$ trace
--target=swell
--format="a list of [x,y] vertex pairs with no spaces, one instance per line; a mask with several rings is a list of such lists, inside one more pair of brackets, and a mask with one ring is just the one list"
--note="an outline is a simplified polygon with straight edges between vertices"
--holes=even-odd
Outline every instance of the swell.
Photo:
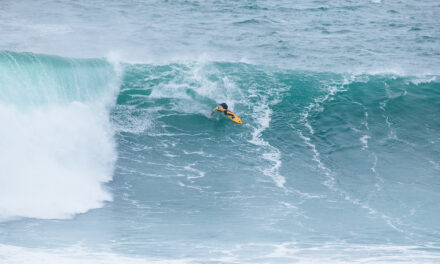
[[0,217],[5,220],[13,217],[64,218],[102,206],[103,202],[111,199],[111,195],[102,184],[112,179],[113,166],[116,159],[115,144],[113,137],[113,131],[109,122],[109,111],[114,103],[118,81],[117,74],[111,64],[101,59],[77,59],[29,53],[17,53],[2,50],[0,54],[0,123],[2,127],[0,134],[0,194]]
[[[278,191],[289,193],[293,192],[305,199],[323,199],[330,203],[353,209],[353,213],[347,213],[346,218],[363,224],[357,232],[368,234],[368,229],[376,229],[378,224],[405,241],[417,240],[436,230],[430,219],[436,218],[434,205],[429,200],[439,201],[435,184],[438,166],[440,144],[438,136],[440,125],[437,115],[440,111],[440,85],[436,76],[416,77],[387,74],[344,74],[296,71],[239,63],[213,63],[200,64],[126,65],[118,103],[112,113],[112,120],[123,142],[138,142],[137,150],[143,145],[158,149],[163,148],[157,141],[175,144],[182,150],[188,152],[202,149],[201,154],[216,156],[218,151],[232,154],[229,145],[240,148],[234,161],[240,168],[253,172],[253,176],[262,182],[267,182]],[[227,102],[245,123],[239,127],[218,115],[211,120],[207,118],[211,109],[219,102]],[[177,150],[164,148],[170,163],[174,162],[179,155]],[[192,169],[201,170],[205,178],[211,173],[197,163]],[[320,213],[309,211],[309,217],[320,218]],[[329,233],[345,232],[337,229],[324,231]],[[211,145],[216,145],[216,151],[210,152]],[[196,144],[194,148],[184,142]],[[330,211],[331,206],[320,209]],[[370,218],[378,220],[366,221]]]
[[[430,219],[435,218],[434,208],[428,200],[438,200],[435,184],[435,176],[439,170],[430,162],[439,158],[440,143],[436,132],[440,127],[436,114],[440,109],[440,85],[435,78],[427,78],[424,82],[410,77],[402,77],[390,75],[361,75],[352,77],[339,85],[329,87],[326,93],[317,97],[302,110],[298,122],[290,122],[289,126],[303,141],[304,146],[311,151],[311,159],[316,167],[316,172],[323,176],[319,181],[330,190],[341,203],[362,210],[371,218],[378,219],[394,232],[400,233],[402,240],[412,241],[426,238],[425,233],[435,232],[435,226],[430,224]],[[285,98],[284,103],[295,101],[295,95]],[[356,221],[364,221],[360,216],[349,216]]]

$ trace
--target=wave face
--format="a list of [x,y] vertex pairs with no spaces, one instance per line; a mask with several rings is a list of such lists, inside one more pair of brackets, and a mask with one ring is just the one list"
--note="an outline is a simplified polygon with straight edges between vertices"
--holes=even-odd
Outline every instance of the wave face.
[[[150,237],[159,237],[158,241],[175,241],[170,245],[158,246],[159,251],[169,252],[176,257],[185,254],[197,256],[198,261],[218,261],[228,263],[273,263],[280,259],[287,261],[340,263],[347,259],[357,262],[375,263],[381,261],[401,263],[410,259],[430,263],[438,260],[438,219],[438,184],[440,149],[440,118],[440,84],[435,76],[420,78],[382,74],[362,74],[358,75],[295,71],[238,63],[144,65],[127,65],[116,107],[112,110],[112,120],[117,133],[120,158],[116,172],[119,183],[115,183],[117,201],[113,206],[126,214],[134,213],[136,221],[132,229],[143,228],[149,231],[129,239],[132,250],[142,255],[141,244]],[[243,126],[236,125],[218,113],[212,120],[206,118],[214,105],[224,101],[245,121]],[[229,258],[221,259],[223,251]]]
[[108,115],[109,108],[114,100],[116,84],[115,72],[110,64],[102,60],[79,60],[26,53],[0,52],[0,122],[2,126],[0,133],[0,193],[0,217],[5,218],[15,217],[64,218],[101,206],[103,201],[111,200],[111,194],[103,188],[102,183],[111,180],[116,155],[113,134]]

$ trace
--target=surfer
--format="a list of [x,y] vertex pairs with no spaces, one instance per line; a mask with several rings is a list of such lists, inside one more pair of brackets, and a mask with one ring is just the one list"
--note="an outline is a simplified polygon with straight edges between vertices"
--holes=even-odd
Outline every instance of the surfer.
[[211,113],[209,117],[210,119],[216,111],[219,111],[224,113],[224,115],[234,122],[240,124],[242,124],[242,120],[236,115],[232,112],[233,111],[228,110],[228,105],[225,103],[221,103],[215,108],[214,109]]
[[222,103],[220,104],[211,112],[210,117],[211,118],[216,111],[218,111],[222,112],[227,116],[234,116],[234,114],[232,112],[228,111],[228,105],[226,103]]

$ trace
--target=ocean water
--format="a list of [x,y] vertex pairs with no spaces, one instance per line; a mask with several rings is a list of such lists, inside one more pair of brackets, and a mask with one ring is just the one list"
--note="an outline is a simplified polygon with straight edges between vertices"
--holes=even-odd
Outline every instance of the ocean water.
[[[440,263],[440,3],[436,1],[243,1],[59,1],[13,1],[0,1],[0,263],[189,263]],[[235,124],[219,113],[209,120],[210,111],[223,101],[243,120],[243,125]]]

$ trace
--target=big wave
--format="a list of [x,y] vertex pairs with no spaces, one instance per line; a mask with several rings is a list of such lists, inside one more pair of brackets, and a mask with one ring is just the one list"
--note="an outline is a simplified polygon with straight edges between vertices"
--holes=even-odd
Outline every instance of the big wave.
[[28,53],[18,53],[2,51],[0,57],[0,143],[0,219],[8,219],[15,217],[54,218],[67,218],[90,209],[102,206],[104,201],[108,201],[113,198],[103,184],[111,180],[116,156],[116,147],[109,119],[109,111],[114,103],[118,87],[118,74],[113,65],[102,59],[74,59]]
[[[403,76],[391,73],[340,74],[329,72],[313,72],[290,70],[239,63],[215,62],[205,64],[127,65],[117,105],[112,114],[112,119],[124,142],[133,142],[136,150],[131,153],[127,149],[125,160],[138,159],[137,152],[143,149],[134,142],[164,151],[159,163],[171,164],[183,161],[179,159],[179,150],[189,148],[203,149],[205,156],[225,157],[222,153],[236,156],[227,164],[237,172],[238,168],[253,173],[241,173],[239,181],[258,182],[267,182],[273,192],[290,192],[299,195],[301,199],[324,198],[355,208],[381,222],[384,226],[400,234],[413,234],[412,239],[422,232],[435,216],[435,206],[425,200],[437,200],[435,178],[439,170],[439,140],[440,84],[435,76]],[[207,117],[212,107],[223,101],[230,102],[233,110],[244,120],[243,126],[238,126],[221,117],[208,121]],[[365,228],[374,228],[373,220],[366,223],[361,213],[345,217],[364,223]],[[190,169],[203,171],[207,174],[215,172],[201,165]],[[160,140],[175,143],[174,149],[161,146]],[[146,152],[142,155],[147,160],[160,158]],[[206,159],[213,166],[217,165],[217,160]],[[232,151],[230,146],[237,146],[240,150]],[[211,143],[216,146],[214,150],[210,149]]]

